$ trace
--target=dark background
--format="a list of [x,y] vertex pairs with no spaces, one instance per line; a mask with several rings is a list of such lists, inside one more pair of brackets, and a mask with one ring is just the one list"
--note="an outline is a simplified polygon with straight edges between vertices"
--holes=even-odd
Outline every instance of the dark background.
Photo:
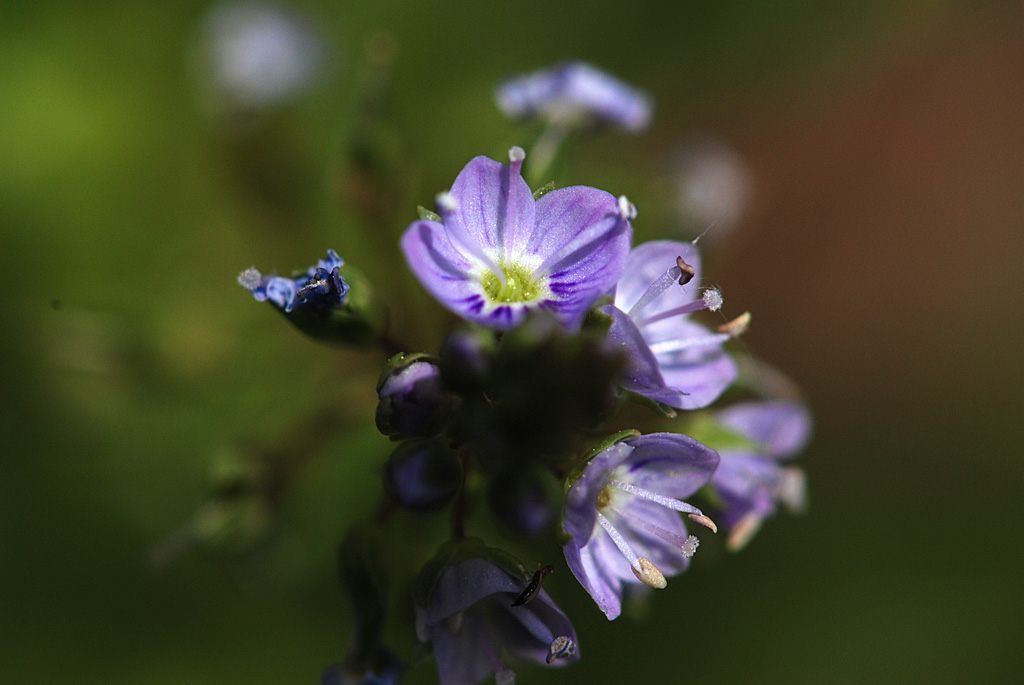
[[[520,682],[726,681],[849,682],[1000,682],[1020,673],[1024,377],[1021,360],[1024,236],[1024,16],[1018,2],[843,2],[485,3],[467,2],[300,3],[328,46],[321,80],[302,98],[268,113],[248,132],[225,126],[198,98],[193,56],[208,7],[203,3],[6,3],[0,13],[0,259],[3,304],[0,511],[0,678],[5,682],[309,682],[342,654],[349,636],[346,605],[334,581],[334,547],[342,531],[373,504],[388,443],[373,431],[374,386],[382,356],[330,350],[306,341],[233,282],[239,270],[305,267],[332,247],[371,276],[392,306],[398,335],[428,350],[435,347],[448,321],[408,274],[395,242],[407,223],[477,153],[501,159],[510,144],[531,144],[535,130],[506,121],[492,104],[492,86],[502,77],[574,57],[586,59],[653,93],[656,123],[638,138],[612,132],[575,147],[556,179],[626,193],[638,206],[637,240],[672,236],[667,152],[697,132],[733,145],[749,166],[756,195],[745,222],[708,252],[708,276],[723,286],[727,313],[755,312],[745,344],[800,382],[816,415],[816,437],[802,460],[812,501],[807,516],[776,519],[737,557],[707,544],[690,573],[671,582],[642,622],[606,622],[568,573],[552,575],[549,587],[575,619],[584,660],[569,671],[522,670]],[[158,574],[147,564],[147,552],[202,505],[216,454],[241,441],[276,445],[304,417],[322,406],[341,406],[336,428],[289,484],[274,539],[245,555],[191,554]],[[359,119],[354,105],[375,77],[366,60],[390,55],[390,88],[377,120]],[[384,175],[367,179],[351,162],[353,140],[368,140]],[[433,664],[417,669],[412,682],[430,682]]]

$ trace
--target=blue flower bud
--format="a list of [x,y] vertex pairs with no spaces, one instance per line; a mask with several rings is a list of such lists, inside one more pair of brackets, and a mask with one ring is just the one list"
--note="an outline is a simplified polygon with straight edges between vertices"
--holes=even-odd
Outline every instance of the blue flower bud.
[[391,456],[384,468],[384,488],[401,507],[418,511],[429,511],[442,508],[456,495],[462,483],[462,468],[457,455],[453,450],[436,441],[412,440],[401,443]]
[[446,424],[450,415],[451,403],[441,379],[439,366],[421,356],[400,354],[391,360],[386,368],[378,387],[379,402],[376,414],[376,423],[379,430],[385,435],[396,437],[426,437],[438,433]]

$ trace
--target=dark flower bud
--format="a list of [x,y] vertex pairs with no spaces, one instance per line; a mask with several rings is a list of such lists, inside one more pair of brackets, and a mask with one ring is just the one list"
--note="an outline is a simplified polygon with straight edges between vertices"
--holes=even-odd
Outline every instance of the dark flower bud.
[[508,532],[525,537],[537,537],[547,532],[555,520],[559,498],[559,484],[549,475],[539,469],[527,468],[500,474],[492,480],[487,495],[489,504],[495,516]]
[[400,354],[393,358],[386,367],[377,388],[380,401],[376,413],[376,425],[382,434],[394,437],[426,437],[438,433],[446,424],[450,415],[451,403],[441,379],[439,366],[421,356]]
[[442,344],[440,352],[440,366],[446,386],[459,393],[479,392],[483,390],[491,371],[495,342],[493,334],[483,330],[461,329],[452,332]]
[[442,508],[456,495],[462,483],[462,469],[458,457],[454,451],[439,442],[422,440],[410,440],[400,444],[390,457],[384,469],[384,489],[404,508],[419,511],[429,511]]

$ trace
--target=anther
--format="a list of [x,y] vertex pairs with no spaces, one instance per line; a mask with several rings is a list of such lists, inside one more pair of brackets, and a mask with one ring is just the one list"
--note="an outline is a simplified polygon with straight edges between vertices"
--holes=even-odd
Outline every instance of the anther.
[[636,218],[637,214],[637,208],[628,199],[625,195],[619,196],[617,201],[618,207],[618,212],[621,218],[628,220],[632,220]]
[[680,286],[683,286],[690,282],[695,276],[695,271],[693,266],[685,262],[681,255],[676,257],[676,264],[680,271],[679,281],[678,282]]
[[261,272],[254,267],[250,267],[239,274],[237,280],[240,285],[248,290],[253,291],[259,287],[263,278]]
[[458,203],[449,191],[441,191],[435,197],[435,205],[442,215],[452,213],[458,210]]
[[667,586],[667,582],[662,572],[648,559],[644,557],[638,557],[638,569],[635,565],[631,567],[635,576],[642,582],[651,587],[657,589],[662,589]]
[[712,519],[702,513],[698,514],[690,513],[692,514],[688,514],[688,518],[694,522],[706,527],[714,533],[717,533],[717,526]]
[[514,146],[509,149],[508,155],[511,164],[521,163],[525,158],[526,154],[524,149],[518,146]]
[[752,316],[749,311],[722,325],[718,326],[717,330],[721,333],[725,333],[733,337],[737,337],[745,333],[751,321]]
[[546,663],[551,665],[556,659],[563,658],[568,658],[574,655],[576,651],[576,643],[570,638],[566,636],[557,636],[551,643],[549,647],[549,652],[546,658]]
[[706,308],[712,311],[716,311],[720,309],[724,302],[723,296],[719,290],[714,288],[710,288],[705,290],[702,295]]
[[732,528],[726,541],[726,547],[729,551],[734,552],[738,551],[745,547],[753,538],[759,530],[763,521],[762,517],[752,512],[750,512],[741,518]]
[[694,555],[700,543],[698,538],[693,535],[689,535],[681,546],[680,549],[681,553],[684,558],[692,558]]

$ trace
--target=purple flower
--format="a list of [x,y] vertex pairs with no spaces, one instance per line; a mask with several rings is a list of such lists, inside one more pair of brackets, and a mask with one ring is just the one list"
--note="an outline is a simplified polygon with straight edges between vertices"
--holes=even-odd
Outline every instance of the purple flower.
[[509,117],[519,119],[543,118],[553,123],[567,125],[595,122],[614,125],[632,132],[639,132],[646,128],[651,118],[652,104],[650,97],[590,65],[582,62],[565,62],[555,67],[507,80],[498,87],[496,95],[499,108]]
[[309,268],[305,274],[292,279],[275,276],[264,276],[253,266],[238,275],[238,283],[249,290],[258,301],[270,301],[278,308],[287,313],[297,309],[304,309],[326,311],[345,304],[349,287],[340,274],[339,268],[345,263],[334,250],[328,250],[327,259],[319,261],[317,265]]
[[513,682],[513,675],[501,662],[502,649],[514,657],[542,664],[559,665],[579,659],[574,628],[568,618],[543,589],[529,602],[515,607],[511,606],[525,589],[526,581],[517,578],[490,560],[480,557],[472,557],[449,564],[440,574],[429,596],[426,609],[417,608],[417,631],[422,641],[432,643],[441,685],[475,685],[494,673],[499,683]]
[[779,462],[792,457],[803,449],[810,437],[812,426],[811,414],[802,403],[792,401],[743,402],[717,413],[717,422],[750,443],[745,446],[720,448],[721,462],[710,483],[720,498],[724,525],[730,530],[727,546],[734,550],[742,548],[756,533],[764,519],[774,515],[778,502],[791,510],[801,510],[806,502],[805,476],[799,468],[782,466]]
[[614,319],[608,336],[610,343],[627,354],[627,364],[619,384],[626,390],[678,409],[694,409],[706,406],[715,400],[736,377],[738,368],[722,348],[723,343],[741,332],[750,317],[745,315],[713,333],[688,318],[688,314],[704,309],[718,310],[723,299],[717,289],[700,289],[700,255],[694,244],[671,241],[652,241],[636,247],[630,254],[623,274],[616,287],[614,305],[602,309]]
[[659,433],[640,436],[633,433],[599,450],[583,468],[567,492],[563,522],[564,532],[572,538],[563,548],[566,561],[575,576],[611,621],[620,615],[624,585],[641,583],[658,588],[666,587],[665,577],[684,572],[699,542],[695,536],[688,535],[684,523],[676,512],[687,513],[691,520],[716,530],[714,523],[697,508],[681,500],[702,487],[712,475],[719,460],[716,452],[686,435]]
[[506,329],[520,323],[530,310],[547,309],[567,328],[576,329],[592,304],[615,285],[627,258],[632,230],[629,222],[636,210],[623,196],[618,199],[606,192],[581,185],[551,191],[536,201],[520,172],[525,153],[513,146],[508,167],[483,156],[474,158],[457,177],[450,192],[437,196],[441,222],[423,219],[412,224],[401,239],[408,265],[427,290],[451,311],[470,321],[492,328]]

